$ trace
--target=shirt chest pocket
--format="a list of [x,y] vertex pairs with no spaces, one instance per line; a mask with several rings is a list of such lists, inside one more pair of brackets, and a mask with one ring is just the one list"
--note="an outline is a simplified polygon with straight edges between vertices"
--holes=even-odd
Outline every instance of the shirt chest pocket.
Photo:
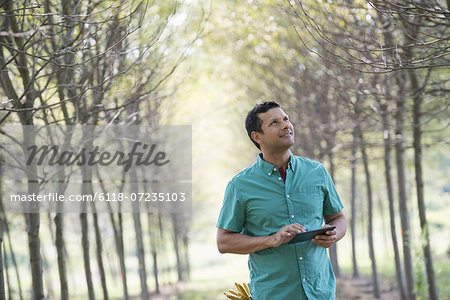
[[291,196],[293,208],[297,216],[299,221],[303,223],[302,225],[306,226],[308,228],[321,226],[323,218],[323,201],[324,197],[322,193],[319,192],[315,193],[295,193],[292,198]]

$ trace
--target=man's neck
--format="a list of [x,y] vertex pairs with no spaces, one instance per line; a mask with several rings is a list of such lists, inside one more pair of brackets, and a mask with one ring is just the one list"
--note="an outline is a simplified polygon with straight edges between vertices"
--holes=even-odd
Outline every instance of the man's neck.
[[291,151],[289,149],[284,152],[279,152],[275,153],[266,151],[263,151],[263,160],[274,165],[279,168],[283,168],[285,170],[287,169],[287,165],[289,161],[291,155]]

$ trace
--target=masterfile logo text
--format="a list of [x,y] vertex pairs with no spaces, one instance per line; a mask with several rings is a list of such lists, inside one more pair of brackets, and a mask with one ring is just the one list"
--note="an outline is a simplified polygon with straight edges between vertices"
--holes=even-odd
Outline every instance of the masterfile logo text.
[[61,126],[57,125],[35,126],[8,125],[4,128],[6,133],[0,141],[0,159],[2,165],[4,184],[8,187],[5,204],[5,210],[15,212],[39,212],[43,211],[82,212],[134,212],[147,211],[155,207],[175,212],[189,209],[192,187],[192,139],[191,126],[182,126],[174,125],[155,127],[141,125],[125,126],[114,125],[98,126]]

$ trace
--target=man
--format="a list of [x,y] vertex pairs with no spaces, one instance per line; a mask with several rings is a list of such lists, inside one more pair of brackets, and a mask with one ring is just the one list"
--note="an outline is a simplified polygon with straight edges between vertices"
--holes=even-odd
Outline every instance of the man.
[[[248,134],[251,140],[261,151],[257,158],[257,162],[235,175],[228,184],[218,222],[217,241],[219,252],[224,253],[249,254],[248,263],[251,281],[249,285],[253,300],[288,300],[315,299],[322,300],[335,299],[335,279],[326,250],[344,236],[346,231],[346,221],[342,211],[343,207],[330,176],[322,164],[312,160],[292,155],[290,148],[294,143],[294,131],[287,115],[276,102],[270,101],[256,105],[248,114],[245,123]],[[336,226],[335,230],[327,231],[325,235],[319,235],[310,241],[287,244],[297,233],[320,228],[323,224],[324,218],[327,224]]]

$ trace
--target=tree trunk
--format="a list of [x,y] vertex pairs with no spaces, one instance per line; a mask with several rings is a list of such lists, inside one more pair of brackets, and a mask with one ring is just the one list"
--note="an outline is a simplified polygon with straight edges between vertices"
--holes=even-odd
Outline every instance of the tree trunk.
[[[14,37],[14,42],[16,46],[14,50],[18,52],[14,61],[20,74],[23,90],[25,96],[20,102],[7,70],[2,70],[0,75],[1,85],[4,90],[7,97],[12,100],[15,108],[23,108],[28,109],[33,107],[36,95],[33,82],[31,81],[30,70],[31,69],[27,62],[27,54],[24,50],[24,42],[22,38],[18,37]],[[39,237],[40,221],[40,213],[25,213],[25,217],[27,226],[28,241],[32,282],[32,299],[43,299],[44,295],[42,269],[42,262],[40,252],[40,241]],[[13,0],[1,1],[0,5],[5,11],[4,23],[2,25],[2,30],[10,30],[15,33],[21,32],[16,17],[16,13],[13,8]],[[36,161],[27,166],[28,194],[38,194],[38,186],[36,170]],[[33,112],[30,110],[25,110],[17,113],[22,125],[33,125]],[[35,140],[34,132],[28,131],[23,126],[23,149],[27,150],[29,146],[34,144]],[[5,61],[3,53],[3,37],[0,44],[0,63],[4,64]],[[38,211],[39,207],[33,203],[30,206]]]
[[[90,261],[89,230],[87,214],[87,203],[81,203],[81,209],[80,218],[82,230],[82,244],[83,256],[85,272],[85,276],[88,292],[88,296],[90,300],[95,300],[95,293],[93,284],[92,279],[92,275]],[[92,173],[90,167],[86,166],[82,166],[82,176],[81,195],[93,195],[92,180]],[[90,137],[91,131],[90,133],[87,128],[83,130],[83,141],[88,141],[86,145],[88,150],[92,148],[92,138]]]
[[406,300],[407,298],[402,267],[400,253],[399,253],[396,230],[395,220],[395,216],[394,201],[392,180],[391,171],[391,140],[389,130],[389,125],[387,108],[386,104],[381,104],[380,109],[382,117],[384,140],[384,151],[385,173],[386,185],[389,204],[390,228],[392,241],[393,245],[394,255],[396,270],[396,276],[401,298],[402,300]]
[[[102,242],[101,235],[98,222],[98,215],[95,211],[92,215],[93,215],[94,226],[95,232],[97,251],[96,250],[97,257],[97,261],[101,279],[102,288],[103,294],[103,298],[104,300],[108,300],[109,299],[108,295],[108,291],[106,281],[106,277],[104,268],[103,264],[102,251]],[[91,204],[95,207],[95,202]]]
[[409,72],[413,94],[413,142],[414,150],[415,172],[416,189],[420,222],[422,233],[422,237],[426,240],[422,242],[425,259],[425,263],[427,275],[429,296],[431,300],[437,300],[439,297],[436,283],[431,249],[427,222],[426,217],[426,210],[424,196],[424,189],[422,165],[422,150],[421,137],[422,133],[421,128],[421,116],[422,90],[419,86],[416,75],[414,70],[409,70]]
[[141,299],[145,299],[145,300],[149,299],[149,296],[147,284],[147,279],[145,263],[145,256],[143,242],[142,231],[142,227],[140,217],[140,213],[133,212],[133,218],[136,236],[137,249],[137,253],[139,265],[139,271],[141,286]]
[[[5,268],[4,266],[5,273],[4,273],[6,277],[6,285],[8,288],[8,300],[11,299],[12,299],[13,290],[12,290],[9,278],[8,265],[7,257],[6,256],[6,251],[3,251],[2,256],[3,261],[5,262],[4,264]],[[3,299],[6,299],[6,290],[5,292],[5,298],[1,298]]]
[[[3,214],[3,218],[4,224],[0,225],[5,227],[3,228],[6,232],[9,246],[9,250],[11,254],[11,259],[13,263],[16,277],[16,281],[18,285],[19,292],[19,296],[20,300],[23,300],[21,282],[18,269],[17,261],[15,257],[15,252],[13,249],[12,243],[9,231],[8,222],[2,205],[1,212]],[[8,278],[8,291],[10,291],[9,298],[13,297],[12,296],[12,291],[10,286],[9,275]],[[5,261],[5,268],[8,269],[7,261],[5,257],[4,263]],[[5,256],[6,258],[6,246],[4,250]]]
[[[415,173],[416,188],[420,223],[422,234],[421,236],[425,239],[422,244],[425,258],[425,263],[427,275],[429,296],[431,300],[435,300],[439,298],[435,277],[427,222],[426,217],[426,210],[424,197],[422,164],[421,123],[421,107],[423,100],[423,91],[431,73],[431,68],[428,71],[422,87],[419,86],[416,71],[413,69],[408,69],[407,73],[408,73],[411,84],[411,88],[413,93],[413,143],[414,151]],[[409,27],[405,27],[404,35],[405,39],[408,43],[414,43],[416,40],[420,29],[421,23],[417,17],[412,16],[410,21],[413,21],[407,24],[405,21],[410,18],[406,16],[402,16],[402,20]],[[411,46],[405,49],[405,55],[410,61],[414,60],[414,50]]]
[[42,274],[42,261],[40,253],[40,241],[39,237],[40,219],[40,215],[37,213],[26,214],[27,227],[29,248],[30,259],[30,263],[32,276],[32,284],[33,288],[32,297],[33,300],[38,299],[44,299],[43,281]]
[[356,155],[358,140],[356,126],[353,131],[353,139],[351,149],[351,214],[350,225],[351,235],[352,251],[353,273],[353,278],[358,278],[360,275],[357,263],[356,254],[356,194],[356,168],[357,162]]
[[0,300],[5,300],[6,298],[5,286],[3,260],[3,249],[2,245],[3,245],[2,229],[0,226]]
[[[51,275],[50,272],[45,272],[47,273],[43,273],[45,282],[46,291],[45,291],[47,295],[46,298],[53,298],[54,293],[53,292],[53,280]],[[42,254],[42,262],[43,266],[50,266],[51,264],[47,258],[45,251],[43,251]]]
[[[5,282],[4,278],[4,274],[3,251],[4,253],[3,244],[3,226],[4,222],[3,218],[3,214],[1,214],[0,217],[0,300],[6,300]],[[3,170],[4,162],[3,157],[0,152],[0,205],[2,205],[3,201],[3,175],[4,177]]]
[[189,280],[190,278],[191,271],[190,267],[189,254],[189,247],[188,249],[189,241],[188,236],[186,230],[183,234],[183,249],[184,253],[185,269],[186,279]]
[[[39,236],[40,226],[40,213],[25,213],[27,228],[29,249],[31,273],[32,275],[32,288],[33,286],[32,297],[33,300],[40,299],[44,299],[43,279],[42,260],[40,249],[40,240]],[[28,194],[37,194],[39,193],[36,161],[34,160],[27,168],[28,190]],[[30,151],[29,146],[35,144],[35,137],[34,130],[23,126],[24,146],[25,151]],[[29,208],[34,211],[39,211],[39,204],[32,203]],[[24,121],[27,120],[31,122],[32,118],[31,116],[24,116]],[[30,157],[27,153],[25,157]]]
[[398,74],[397,81],[399,91],[396,100],[396,112],[395,116],[396,122],[396,139],[395,148],[398,182],[399,206],[403,243],[403,251],[405,270],[406,283],[408,299],[412,300],[416,299],[414,280],[414,276],[413,261],[411,253],[411,245],[410,226],[408,206],[408,201],[406,185],[405,165],[404,158],[403,128],[404,126],[404,109],[405,80],[406,80],[402,74]]
[[[8,292],[8,300],[11,300],[14,293],[10,284],[10,280],[8,264],[7,260],[6,251],[5,251],[1,254],[4,256],[2,256],[4,263],[4,267],[6,279],[6,284]],[[5,296],[6,298],[6,293]]]
[[[61,300],[68,300],[69,298],[68,284],[67,279],[66,256],[67,255],[64,238],[64,202],[57,202],[57,211],[54,219],[56,230],[55,243],[57,254],[58,267],[60,283],[60,294]],[[58,194],[65,194],[66,182],[65,168],[60,168],[58,174]],[[70,141],[71,135],[66,132],[65,137],[64,150],[66,149]]]
[[[335,244],[329,248],[330,258],[334,272],[336,277],[340,277],[342,275],[341,274],[338,262],[337,249],[337,245]],[[329,160],[330,166],[330,177],[331,175],[333,181],[336,184],[334,177],[334,162],[333,157],[332,150],[331,150],[333,146],[330,146],[328,140],[327,142],[327,147]]]
[[128,290],[127,285],[127,275],[125,262],[123,237],[121,213],[119,213],[118,221],[120,225],[118,226],[116,225],[113,213],[110,213],[110,218],[113,225],[115,242],[117,253],[119,257],[120,268],[121,272],[122,288],[123,288],[124,300],[129,300]]
[[376,298],[380,298],[381,294],[378,274],[375,253],[373,237],[373,205],[372,196],[371,177],[369,167],[368,160],[364,138],[361,129],[358,123],[357,127],[360,145],[366,180],[366,185],[368,204],[368,234],[369,250],[369,254],[372,264],[372,275],[373,293]]
[[[114,234],[114,238],[115,244],[116,249],[119,260],[120,268],[121,272],[120,272],[122,284],[123,292],[123,300],[129,300],[128,290],[127,285],[127,279],[124,252],[123,235],[121,214],[119,211],[118,216],[118,225],[114,217],[114,213],[112,209],[111,205],[108,201],[109,215]],[[96,169],[96,173],[101,190],[105,195],[107,191],[104,185],[98,169]],[[117,190],[123,191],[123,185]],[[123,184],[126,180],[122,180]]]
[[82,213],[80,214],[80,218],[82,229],[82,244],[83,256],[85,271],[85,275],[88,291],[88,296],[90,300],[95,300],[95,296],[94,289],[92,281],[92,278],[90,262],[89,245],[88,228],[88,224],[87,213]]
[[147,284],[147,279],[145,263],[145,258],[143,242],[142,231],[142,227],[140,217],[140,213],[133,212],[133,218],[136,236],[137,249],[137,253],[139,265],[139,272],[141,284],[141,299],[149,299],[149,296]]
[[64,222],[62,213],[56,213],[54,220],[56,229],[55,244],[57,252],[58,268],[59,272],[60,284],[60,290],[61,300],[68,300],[69,298],[67,278],[67,274],[65,256],[65,252],[64,233],[63,235],[64,229]]
[[173,235],[174,249],[176,256],[177,267],[177,271],[178,281],[182,281],[184,280],[183,275],[183,269],[181,259],[179,244],[179,230],[178,225],[177,214],[173,213],[172,213]]
[[157,235],[155,231],[157,227],[154,220],[154,216],[150,213],[148,213],[148,224],[150,239],[150,249],[152,254],[153,266],[153,272],[155,281],[156,293],[159,294],[160,292],[159,282],[158,265],[157,249],[158,249],[159,242],[157,239]]
[[127,274],[125,261],[124,252],[123,228],[123,226],[122,213],[118,213],[118,231],[117,235],[118,241],[116,241],[116,243],[120,244],[115,246],[118,246],[120,250],[119,254],[119,258],[121,270],[124,297],[127,300],[129,299],[129,297],[127,285]]
[[[141,299],[145,300],[149,299],[149,295],[148,291],[145,258],[145,254],[143,240],[141,218],[140,220],[139,202],[135,201],[132,203],[133,207],[133,219],[135,231],[137,251],[137,255],[139,264],[139,271],[141,287]],[[138,191],[137,178],[136,169],[129,169],[130,183],[130,191],[134,192]]]
[[[164,228],[168,228],[164,226],[163,214],[159,208],[158,210],[158,229],[159,237],[160,244],[158,245],[158,249],[160,253],[165,254],[168,252],[166,248],[168,247],[165,243],[165,235]],[[163,279],[162,284],[164,284],[168,285],[172,283],[170,273],[170,268],[169,264],[167,260],[167,255],[163,255],[162,257],[160,254],[159,258],[160,266],[160,270],[162,270],[161,276],[158,276]]]

